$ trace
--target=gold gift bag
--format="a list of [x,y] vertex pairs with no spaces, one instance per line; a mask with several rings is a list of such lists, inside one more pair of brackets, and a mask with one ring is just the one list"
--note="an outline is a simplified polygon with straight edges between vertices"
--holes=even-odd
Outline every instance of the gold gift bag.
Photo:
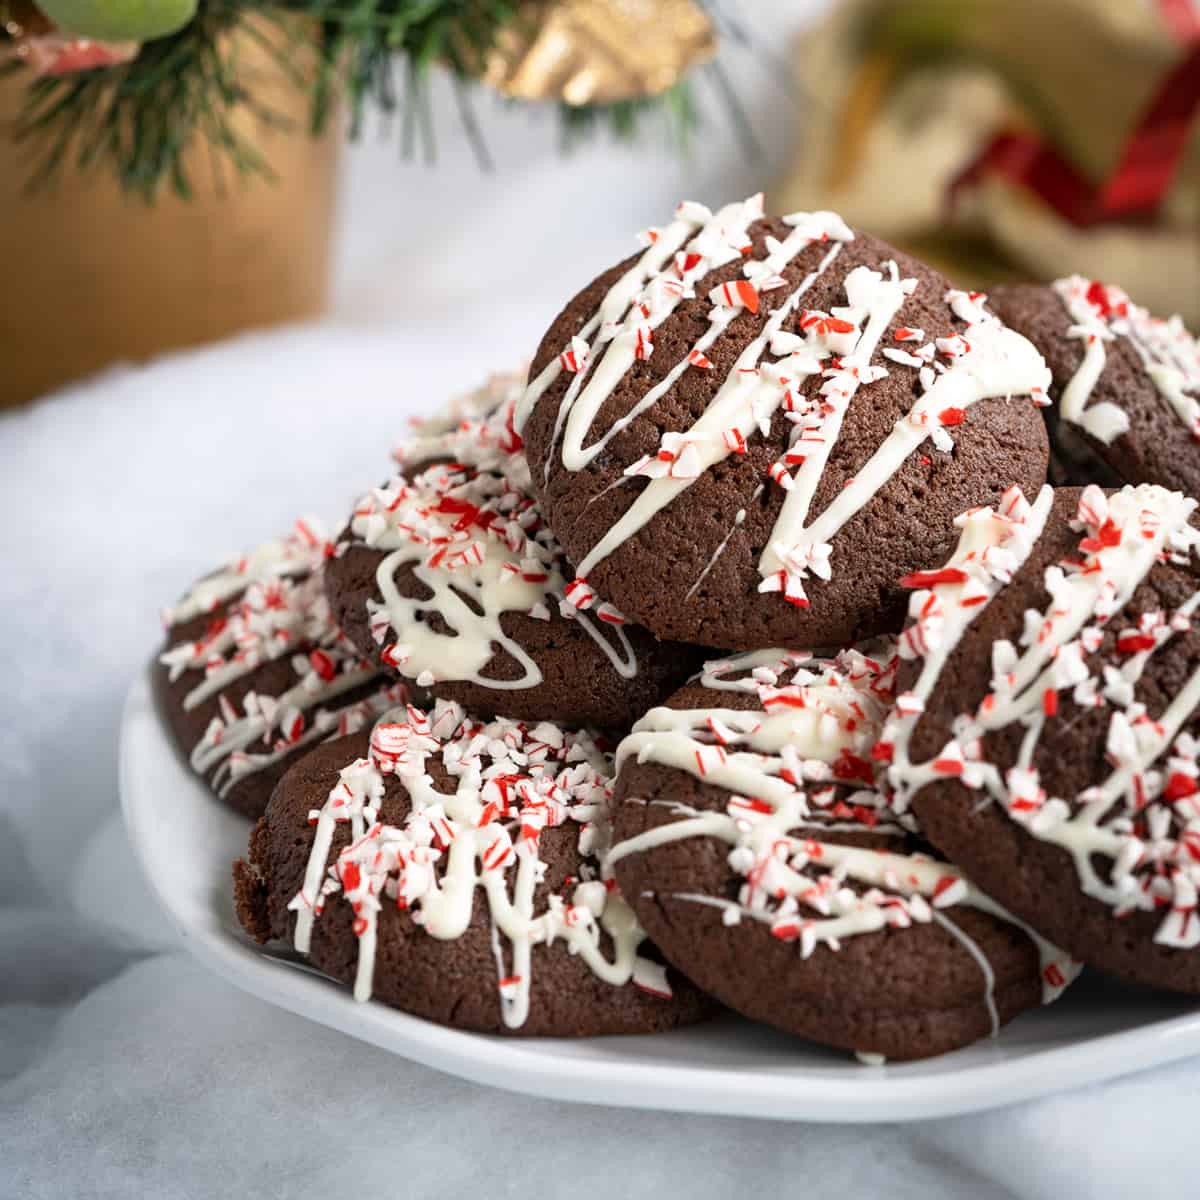
[[327,297],[337,144],[336,132],[314,140],[307,133],[307,96],[287,81],[268,53],[251,37],[243,36],[238,52],[246,74],[274,108],[291,119],[289,130],[265,129],[246,111],[235,118],[243,135],[252,136],[276,176],[241,178],[228,163],[216,171],[208,147],[197,145],[186,160],[194,195],[186,202],[165,188],[152,204],[123,193],[103,164],[84,174],[67,169],[50,185],[30,192],[28,153],[13,141],[10,130],[26,81],[23,71],[0,84],[0,407],[16,405],[112,363],[143,359],[169,349],[208,342],[248,328],[311,317],[322,309]]

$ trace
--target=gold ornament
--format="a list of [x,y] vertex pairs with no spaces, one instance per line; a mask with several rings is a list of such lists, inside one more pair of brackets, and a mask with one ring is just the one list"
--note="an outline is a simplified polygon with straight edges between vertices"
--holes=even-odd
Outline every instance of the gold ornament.
[[691,0],[529,0],[499,37],[486,60],[480,77],[504,95],[525,100],[559,100],[574,106],[611,103],[651,96],[672,88],[686,69],[711,59],[716,49],[716,37],[710,18]]

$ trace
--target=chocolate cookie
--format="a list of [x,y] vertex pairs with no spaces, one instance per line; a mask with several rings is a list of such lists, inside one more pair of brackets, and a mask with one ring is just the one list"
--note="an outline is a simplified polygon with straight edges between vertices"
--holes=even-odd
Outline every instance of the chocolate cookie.
[[337,619],[361,653],[437,697],[458,701],[474,713],[622,728],[672,690],[700,663],[699,651],[660,642],[577,580],[534,501],[520,438],[512,431],[512,414],[521,388],[501,380],[495,387],[500,404],[484,417],[467,417],[441,436],[427,436],[401,450],[400,474],[361,499],[326,571],[327,591]]
[[611,756],[586,732],[566,732],[548,721],[531,727],[501,718],[485,724],[467,716],[459,706],[441,700],[428,712],[412,707],[387,714],[373,729],[321,746],[286,773],[250,840],[248,858],[234,865],[238,910],[244,927],[258,940],[287,939],[322,972],[353,986],[355,994],[452,1027],[485,1032],[561,1036],[651,1032],[696,1019],[710,1007],[707,1000],[653,958],[633,913],[600,869],[598,856],[608,844],[607,806],[611,785]]
[[295,758],[323,738],[351,733],[406,697],[404,686],[365,662],[332,621],[320,573],[329,544],[315,523],[300,521],[288,537],[265,545],[198,581],[176,606],[163,612],[168,637],[153,674],[160,707],[177,747],[218,796],[246,816],[260,816],[276,783]]
[[1199,532],[1190,524],[1196,502],[1151,484],[1107,494],[1097,487],[1043,491],[1031,507],[1014,491],[999,509],[966,514],[959,547],[945,566],[911,577],[913,622],[901,637],[901,694],[876,752],[889,766],[895,812],[916,815],[924,834],[1005,907],[1083,961],[1135,981],[1200,993],[1200,774],[1196,736],[1200,729],[1200,632],[1192,628],[1200,596]]
[[608,856],[619,884],[664,955],[702,988],[737,1011],[802,1036],[871,1057],[910,1059],[945,1052],[984,1037],[1024,1010],[1057,995],[1075,973],[1066,956],[1030,932],[899,825],[887,812],[868,757],[890,703],[894,657],[882,646],[878,656],[845,650],[834,662],[772,649],[707,666],[703,675],[641,721],[619,748],[613,847]]
[[998,288],[990,298],[994,309],[1010,326],[1027,336],[1044,355],[1053,375],[1052,407],[1046,410],[1055,457],[1063,464],[1062,480],[1077,483],[1155,483],[1190,494],[1200,493],[1200,345],[1176,317],[1160,321],[1132,302],[1122,290],[1073,275],[1050,286],[1014,285]]
[[952,548],[952,518],[969,504],[992,502],[1012,481],[1034,489],[1046,479],[1047,437],[1031,398],[1041,401],[1050,376],[1035,348],[987,314],[979,297],[955,291],[938,272],[823,212],[763,220],[757,197],[716,212],[684,203],[668,226],[648,233],[649,249],[600,276],[569,303],[542,340],[514,426],[524,436],[543,511],[581,577],[658,636],[735,649],[780,645],[840,645],[901,626],[904,606],[896,578]]

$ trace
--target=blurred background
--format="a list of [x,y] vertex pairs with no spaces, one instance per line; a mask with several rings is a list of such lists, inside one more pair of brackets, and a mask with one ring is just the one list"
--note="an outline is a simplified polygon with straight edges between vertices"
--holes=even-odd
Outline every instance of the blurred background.
[[[42,1180],[0,1192],[24,1196],[272,1194],[283,1176],[308,1182],[348,1160],[395,1178],[379,1139],[432,1128],[452,1135],[408,1139],[404,1169],[429,1172],[426,1193],[458,1194],[447,1180],[569,1119],[559,1107],[517,1106],[266,1008],[193,965],[144,884],[118,816],[117,753],[122,698],[155,649],[160,607],[211,566],[313,514],[335,529],[355,496],[381,476],[409,418],[530,357],[560,307],[597,273],[636,249],[633,232],[665,221],[684,196],[713,206],[764,189],[770,210],[839,207],[851,222],[918,251],[966,283],[1077,272],[1124,285],[1141,303],[1200,322],[1200,0],[331,0],[0,0],[0,409],[0,964],[0,1137],[6,1165]],[[803,1163],[801,1171],[893,1195],[1016,1195],[1015,1173],[1039,1196],[1136,1192],[1195,1174],[1184,1126],[1197,1098],[1193,1072],[1184,1067],[1029,1108],[890,1132],[824,1128],[818,1138],[769,1125],[700,1124],[591,1108],[581,1117],[596,1153],[580,1157],[574,1137],[551,1139],[566,1177],[611,1169],[610,1146],[650,1194],[670,1195],[689,1156],[704,1166],[689,1191],[727,1195],[764,1164]],[[361,1110],[330,1103],[313,1138],[313,1079],[350,1080]],[[922,1181],[939,1172],[951,1183],[939,1193]],[[428,1121],[396,1123],[416,1103]],[[699,1137],[722,1153],[695,1156]]]
[[763,188],[773,210],[825,207],[932,260],[965,283],[1080,273],[1120,283],[1150,309],[1200,321],[1200,0],[356,0],[41,0],[0,1],[0,403],[14,406],[104,368],[278,323],[323,320],[363,336],[393,325],[452,333],[453,362],[476,372],[527,358],[557,308],[599,269],[630,251],[629,232],[660,220],[683,195],[713,204]]

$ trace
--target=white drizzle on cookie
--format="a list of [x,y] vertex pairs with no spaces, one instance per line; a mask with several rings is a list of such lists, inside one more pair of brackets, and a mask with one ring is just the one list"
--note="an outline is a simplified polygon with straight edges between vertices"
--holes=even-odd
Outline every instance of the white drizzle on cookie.
[[[158,656],[173,683],[190,671],[199,677],[182,701],[186,713],[217,697],[219,710],[189,753],[190,765],[200,775],[212,774],[212,787],[224,797],[239,781],[328,736],[351,734],[406,697],[403,686],[389,683],[359,655],[332,620],[319,569],[330,547],[317,522],[298,521],[292,535],[265,545],[196,583],[177,605],[163,612],[168,628],[209,613],[213,617],[199,638],[171,645]],[[269,662],[289,658],[296,681],[276,697],[251,689],[236,706],[226,691]],[[347,704],[340,699],[375,682],[376,690]]]
[[286,536],[262,544],[247,554],[240,555],[214,572],[195,582],[176,604],[163,609],[161,615],[164,628],[171,628],[213,611],[223,602],[244,591],[248,584],[295,576],[307,576],[319,566],[324,557],[327,543],[321,524],[311,519],[300,518]]
[[[977,908],[1023,929],[1040,951],[1044,1000],[1054,1000],[1077,971],[1066,956],[983,895],[954,866],[928,857],[839,844],[831,835],[848,831],[899,834],[900,828],[888,822],[884,799],[874,786],[868,757],[890,704],[896,661],[889,645],[877,657],[845,650],[833,661],[785,651],[759,651],[707,666],[700,682],[706,689],[755,695],[760,708],[652,709],[619,746],[616,764],[650,762],[682,771],[731,793],[724,810],[696,810],[669,804],[676,818],[615,844],[606,859],[610,866],[631,855],[692,837],[714,838],[729,844],[728,866],[744,880],[736,902],[703,894],[673,893],[675,898],[719,907],[727,924],[736,924],[744,917],[763,922],[783,941],[798,941],[806,959],[822,944],[836,951],[844,938],[935,921],[945,925],[982,967],[985,1001],[995,1029],[998,1025],[990,963],[948,914],[956,904]],[[836,784],[859,789],[839,799]]]
[[[552,603],[564,619],[576,621],[603,651],[617,676],[634,677],[639,667],[620,612],[573,579],[562,550],[537,509],[520,437],[513,430],[513,415],[521,386],[510,377],[498,377],[491,386],[492,410],[483,416],[468,415],[443,434],[425,437],[402,450],[401,471],[383,487],[373,489],[357,503],[340,555],[356,540],[385,553],[374,575],[380,599],[367,599],[371,633],[380,645],[392,634],[381,655],[386,663],[426,687],[439,680],[466,680],[497,690],[527,689],[542,683],[542,671],[525,648],[502,630],[501,618],[507,613],[523,613],[540,620],[550,620]],[[422,597],[404,595],[397,583],[397,573],[406,565],[428,594]],[[500,653],[520,667],[515,679],[499,679],[485,671]]]
[[[906,815],[913,796],[931,782],[952,778],[996,804],[1033,837],[1060,847],[1072,856],[1081,891],[1111,908],[1115,917],[1132,911],[1163,912],[1154,941],[1186,949],[1200,944],[1197,892],[1200,887],[1200,745],[1182,730],[1200,704],[1200,669],[1192,674],[1161,712],[1152,715],[1135,694],[1146,665],[1179,635],[1188,632],[1200,599],[1198,591],[1173,612],[1148,611],[1117,635],[1112,653],[1099,658],[1108,623],[1123,610],[1157,563],[1188,561],[1200,545],[1200,533],[1189,522],[1197,502],[1157,486],[1127,487],[1108,496],[1094,485],[1084,489],[1072,528],[1081,531],[1077,557],[1047,567],[1043,582],[1051,601],[1046,611],[1027,610],[1019,649],[1006,639],[993,644],[991,689],[975,709],[955,718],[951,738],[928,762],[912,762],[908,745],[926,703],[973,617],[1006,585],[1033,549],[1045,526],[1052,496],[1047,488],[1033,507],[1014,501],[1005,517],[984,509],[964,515],[960,545],[944,569],[913,580],[912,623],[901,641],[901,655],[924,660],[913,691],[901,697],[880,741],[879,756],[889,760],[894,811]],[[1052,733],[1064,691],[1080,709],[1099,708],[1109,713],[1106,742],[1108,773],[1073,797],[1047,795],[1035,761],[1044,734]],[[1017,760],[1004,771],[987,757],[987,736],[1016,724],[1024,729]]]
[[[696,284],[710,272],[751,254],[749,227],[762,217],[762,197],[756,196],[713,213],[698,204],[682,203],[669,227],[649,232],[646,253],[610,288],[577,336],[529,385],[516,411],[518,432],[539,400],[564,371],[573,375],[558,405],[545,470],[557,452],[565,469],[578,472],[592,462],[615,435],[656,404],[688,370],[713,370],[708,351],[743,312],[757,313],[763,293],[791,286],[690,429],[663,433],[659,451],[627,466],[625,475],[650,480],[577,565],[581,579],[729,454],[745,454],[747,439],[766,434],[780,411],[791,425],[788,450],[768,471],[769,480],[788,493],[760,562],[761,592],[780,591],[789,602],[806,607],[805,577],[829,578],[832,540],[928,438],[944,451],[953,445],[949,429],[961,423],[971,405],[985,399],[1027,394],[1043,404],[1050,375],[1034,346],[983,310],[981,295],[949,291],[944,302],[967,327],[960,333],[926,342],[923,330],[900,328],[880,356],[890,365],[872,361],[889,327],[919,283],[900,277],[895,262],[853,268],[844,278],[846,304],[827,313],[800,309],[805,294],[833,265],[853,233],[835,213],[795,213],[783,219],[793,230],[784,240],[767,237],[765,258],[747,258],[740,277],[709,291],[709,328],[629,412],[584,445],[606,400],[636,363],[654,355],[654,331],[686,299],[696,299]],[[809,511],[847,408],[860,387],[876,382],[898,367],[917,372],[924,393],[836,500],[811,521]],[[831,243],[814,268],[793,288],[780,272],[809,246]],[[800,385],[815,375],[824,379],[815,397],[805,395]],[[799,335],[782,328],[798,311]]]
[[[560,940],[599,978],[615,987],[630,983],[666,999],[671,993],[663,967],[637,953],[645,934],[599,862],[608,842],[606,806],[611,788],[611,760],[587,732],[565,732],[547,721],[533,726],[501,718],[484,723],[471,719],[458,704],[440,700],[429,712],[411,706],[385,714],[372,732],[369,755],[345,766],[323,806],[309,814],[315,829],[302,888],[288,906],[297,913],[293,944],[300,953],[309,953],[314,925],[332,899],[340,898],[353,907],[359,947],[353,995],[362,1002],[372,997],[379,918],[386,905],[407,910],[427,935],[447,942],[461,937],[471,922],[477,892],[482,892],[491,923],[503,1022],[516,1029],[527,1021],[535,947]],[[551,895],[541,911],[535,909],[535,891],[547,868],[539,853],[540,838],[572,821],[577,826],[580,867],[569,894]],[[380,823],[379,814],[388,775],[399,778],[412,805],[401,826]],[[335,828],[349,822],[351,841],[329,862]],[[453,792],[441,791],[428,769],[436,761],[452,779]]]
[[1062,392],[1058,408],[1062,418],[1107,445],[1130,429],[1129,416],[1119,404],[1107,400],[1088,404],[1108,361],[1105,346],[1123,336],[1135,351],[1148,378],[1195,438],[1200,439],[1200,342],[1187,331],[1178,315],[1163,321],[1132,302],[1124,290],[1075,275],[1056,281],[1052,286],[1073,321],[1066,335],[1084,342],[1083,360]]

